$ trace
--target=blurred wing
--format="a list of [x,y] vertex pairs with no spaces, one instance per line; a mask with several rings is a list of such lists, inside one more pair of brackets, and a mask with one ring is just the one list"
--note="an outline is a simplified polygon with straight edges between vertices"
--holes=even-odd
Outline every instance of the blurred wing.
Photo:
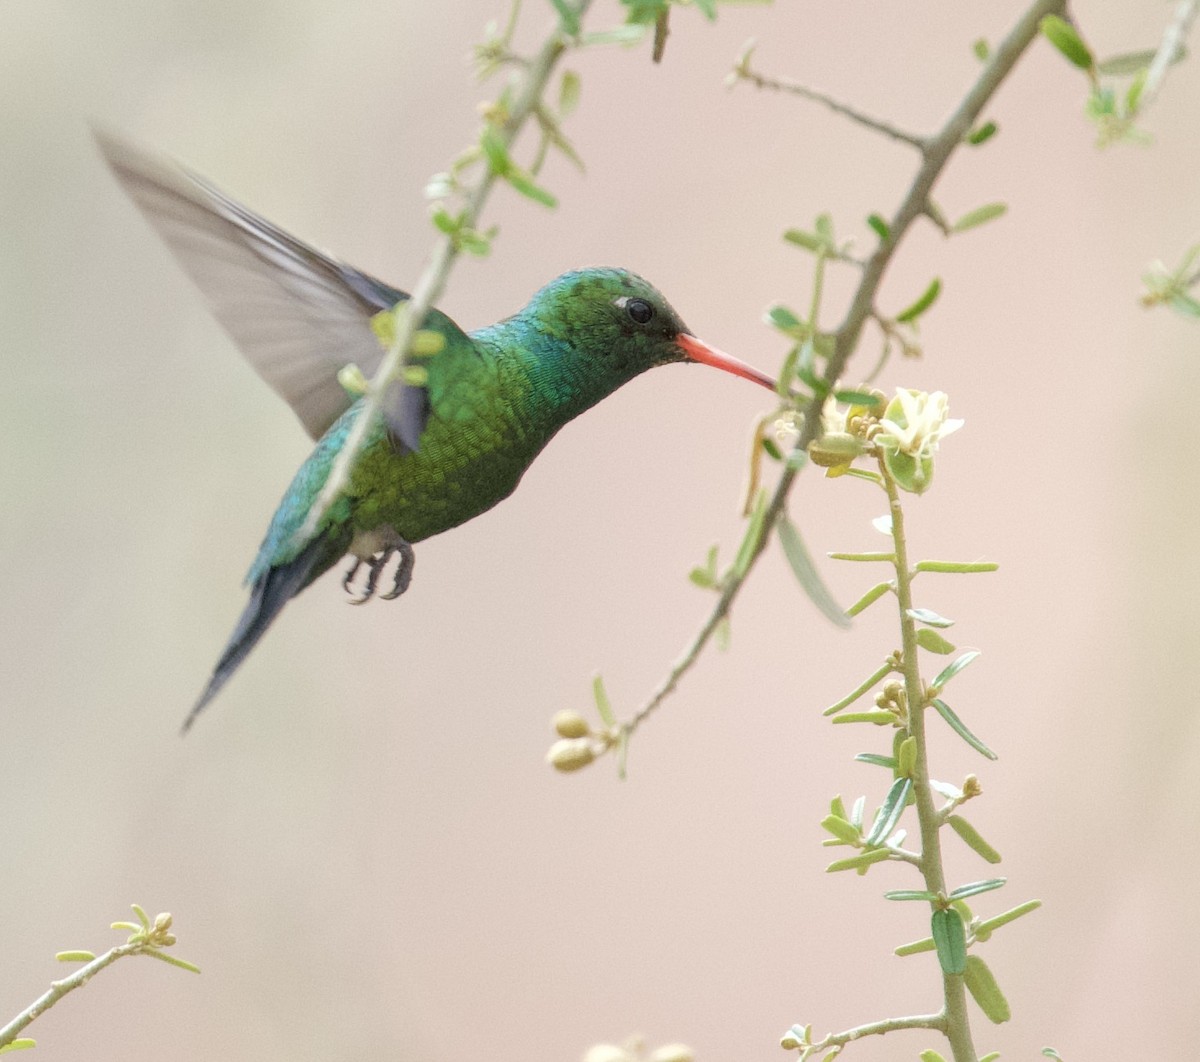
[[[99,148],[124,189],[149,220],[204,295],[213,312],[261,377],[289,403],[311,436],[318,439],[352,402],[336,376],[346,364],[356,363],[369,378],[377,369],[384,352],[369,323],[372,316],[409,296],[305,244],[238,203],[199,176],[170,161],[151,155],[105,131],[95,130]],[[414,451],[429,409],[424,389],[398,385],[384,415],[404,446]],[[434,311],[427,326],[448,332],[448,340],[463,335],[449,319]]]

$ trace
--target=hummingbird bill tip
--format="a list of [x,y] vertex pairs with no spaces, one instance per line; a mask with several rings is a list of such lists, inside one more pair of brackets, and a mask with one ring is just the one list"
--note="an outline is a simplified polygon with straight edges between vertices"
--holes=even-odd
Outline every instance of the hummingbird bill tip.
[[680,333],[677,338],[678,345],[691,360],[725,371],[758,384],[771,390],[776,390],[776,381],[752,366],[705,343],[689,333]]

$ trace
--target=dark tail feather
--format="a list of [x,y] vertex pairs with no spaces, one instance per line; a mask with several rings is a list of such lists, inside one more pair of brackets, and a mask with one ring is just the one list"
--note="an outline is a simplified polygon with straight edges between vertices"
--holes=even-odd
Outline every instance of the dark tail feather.
[[198,715],[219,691],[248,655],[289,600],[297,594],[330,565],[329,543],[322,538],[317,538],[295,559],[283,565],[271,568],[254,582],[249,600],[230,639],[216,665],[210,680],[183,723],[182,732],[188,732]]

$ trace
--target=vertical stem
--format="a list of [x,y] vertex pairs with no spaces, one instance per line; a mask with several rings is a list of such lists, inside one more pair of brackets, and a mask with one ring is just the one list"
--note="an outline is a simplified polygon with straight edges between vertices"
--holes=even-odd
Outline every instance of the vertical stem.
[[[902,635],[902,669],[908,709],[908,730],[917,748],[912,775],[913,791],[921,841],[921,869],[927,890],[940,896],[947,892],[940,845],[939,823],[930,785],[925,724],[925,690],[920,676],[916,625],[909,613],[913,607],[911,586],[913,573],[909,565],[904,527],[904,516],[896,484],[885,464],[881,453],[879,463],[883,484],[888,496],[895,553],[896,586]],[[946,1025],[945,1034],[950,1043],[955,1062],[977,1062],[967,1011],[965,985],[962,975],[943,973]]]

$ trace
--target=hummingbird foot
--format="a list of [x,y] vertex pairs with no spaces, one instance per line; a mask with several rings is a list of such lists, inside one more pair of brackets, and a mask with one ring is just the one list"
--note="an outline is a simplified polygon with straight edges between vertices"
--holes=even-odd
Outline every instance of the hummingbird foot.
[[410,585],[415,563],[415,554],[411,545],[390,528],[385,528],[364,537],[364,544],[375,548],[367,556],[357,555],[353,564],[343,577],[342,584],[348,594],[354,595],[354,580],[360,568],[365,564],[368,570],[360,596],[352,596],[351,603],[357,605],[365,603],[375,596],[380,578],[393,556],[399,555],[391,590],[380,595],[380,600],[393,600],[405,592]]

